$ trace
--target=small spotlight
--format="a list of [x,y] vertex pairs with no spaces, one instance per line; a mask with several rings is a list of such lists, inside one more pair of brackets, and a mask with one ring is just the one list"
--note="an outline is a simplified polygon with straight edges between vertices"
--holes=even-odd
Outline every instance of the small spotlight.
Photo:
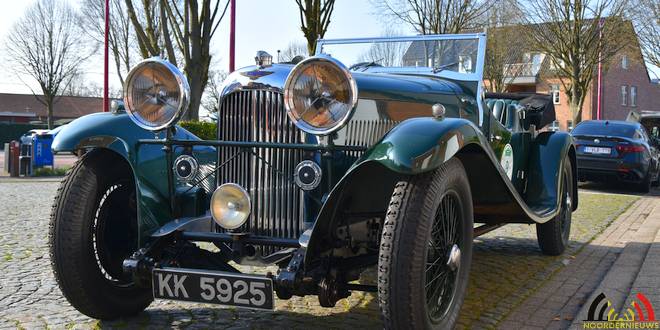
[[218,187],[214,192],[211,198],[211,215],[216,223],[225,229],[232,230],[240,227],[246,222],[251,211],[251,203],[249,195],[246,190],[239,185],[234,183],[227,183]]

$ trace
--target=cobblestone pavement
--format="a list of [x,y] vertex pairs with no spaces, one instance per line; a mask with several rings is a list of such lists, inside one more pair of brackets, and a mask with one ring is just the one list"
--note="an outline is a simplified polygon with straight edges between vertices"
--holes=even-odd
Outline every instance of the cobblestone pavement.
[[[350,327],[378,328],[382,326],[375,296],[371,294],[355,293],[350,297],[339,302],[334,309],[320,308],[316,297],[295,298],[285,301],[277,301],[275,312],[260,312],[186,303],[159,301],[152,304],[147,311],[134,318],[108,322],[92,320],[74,310],[62,296],[52,276],[47,249],[47,226],[50,207],[58,182],[10,181],[0,179],[0,304],[0,328],[124,328],[128,327],[151,328],[175,327],[180,328],[346,328]],[[580,195],[580,209],[574,216],[570,247],[565,256],[549,257],[540,254],[533,225],[509,225],[478,238],[475,243],[475,252],[467,300],[460,316],[459,327],[492,327],[504,319],[508,313],[569,260],[588,242],[631,204],[638,197],[622,195],[588,194]],[[373,272],[365,276],[365,283],[373,279]],[[263,268],[254,271],[266,272]]]

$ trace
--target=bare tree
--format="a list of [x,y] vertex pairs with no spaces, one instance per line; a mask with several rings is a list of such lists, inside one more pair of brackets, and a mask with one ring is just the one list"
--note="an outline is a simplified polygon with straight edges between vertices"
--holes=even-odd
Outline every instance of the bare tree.
[[279,53],[279,62],[289,62],[293,60],[296,56],[300,56],[304,57],[308,54],[308,50],[307,45],[303,42],[291,41],[286,48]]
[[[373,62],[388,67],[403,66],[403,57],[408,49],[409,43],[401,42],[384,43],[380,42],[372,44],[366,52],[359,57],[358,62]],[[391,37],[401,35],[398,32],[388,28],[380,35],[383,37]]]
[[633,21],[642,50],[646,61],[660,68],[660,3],[656,0],[638,0],[629,4],[628,9],[628,15]]
[[221,5],[221,1],[203,0],[142,0],[141,8],[145,18],[141,21],[132,0],[125,0],[130,19],[135,29],[139,47],[143,57],[159,56],[165,51],[169,61],[176,65],[180,62],[187,77],[191,90],[190,105],[185,120],[198,120],[202,96],[209,78],[209,68],[211,61],[210,46],[211,40],[226,12],[229,2],[228,0]]
[[549,56],[556,76],[560,81],[566,93],[574,124],[580,123],[582,114],[582,108],[592,82],[595,70],[599,61],[603,63],[627,46],[631,37],[627,28],[630,24],[626,24],[622,18],[625,4],[625,0],[529,0],[527,20],[530,28],[529,36],[532,37],[533,47]]
[[221,97],[221,91],[222,84],[228,74],[226,71],[220,70],[209,70],[209,77],[205,92],[202,101],[202,106],[207,112],[212,113],[216,113],[219,109],[219,105]]
[[43,94],[38,96],[33,90],[35,97],[47,108],[49,129],[53,127],[53,106],[59,94],[70,82],[77,73],[80,64],[94,51],[85,47],[88,43],[76,22],[80,18],[64,0],[39,0],[26,10],[23,17],[13,26],[6,41],[6,49],[9,59],[14,62],[13,68],[20,74],[28,75],[37,81]]
[[481,25],[485,14],[493,3],[498,0],[371,0],[378,11],[394,19],[408,24],[414,28],[419,34],[449,34],[462,32],[466,30],[473,29]]
[[[137,56],[135,49],[137,45],[134,29],[132,28],[125,4],[123,0],[110,0],[109,44],[109,46],[121,84],[124,85],[124,77],[131,68]],[[104,21],[105,7],[103,1],[93,0],[85,0],[81,7],[81,19],[79,22],[84,30],[90,37],[93,40],[101,46],[104,41],[104,31],[105,25]]]
[[301,25],[301,29],[307,42],[308,55],[313,56],[316,52],[316,43],[318,39],[324,37],[330,23],[332,14],[334,9],[335,0],[296,0],[299,10]]
[[[166,13],[160,5],[161,0],[143,0],[136,5],[133,0],[125,0],[126,11],[134,29],[139,50],[142,58],[147,58],[162,55],[162,47],[164,43],[168,49],[172,49],[172,42],[170,33],[163,33],[167,28],[167,24],[160,24],[167,21]],[[176,57],[173,53],[168,53],[169,59],[175,65]]]
[[512,64],[519,56],[519,52],[523,51],[527,44],[524,31],[526,26],[521,25],[523,14],[522,8],[518,4],[517,0],[503,0],[497,2],[487,11],[485,25],[487,33],[487,43],[485,59],[484,77],[488,82],[488,89],[492,92],[503,92],[507,90],[507,86],[516,78],[522,74],[523,70],[516,70]]
[[[92,81],[86,80],[83,74],[76,76],[68,86],[62,91],[61,95],[64,96],[90,97],[103,98],[103,86],[100,85]],[[121,98],[122,94],[122,90],[110,88],[109,93],[109,98]]]

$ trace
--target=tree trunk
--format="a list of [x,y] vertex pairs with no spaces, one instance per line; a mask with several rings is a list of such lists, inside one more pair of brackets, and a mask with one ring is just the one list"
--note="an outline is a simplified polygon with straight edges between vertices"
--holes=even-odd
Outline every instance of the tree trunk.
[[199,121],[199,109],[203,92],[203,87],[200,80],[198,76],[191,77],[190,86],[190,103],[184,119],[190,121]]
[[580,102],[574,101],[569,103],[569,107],[571,111],[573,124],[573,128],[574,126],[581,122],[582,112],[582,105],[578,103]]
[[197,61],[186,70],[187,76],[189,80],[190,93],[190,104],[186,115],[184,116],[185,120],[198,121],[199,119],[199,108],[201,104],[202,96],[208,80],[208,67],[210,60],[209,58],[203,59],[198,63]]
[[53,98],[49,97],[46,97],[47,109],[47,122],[48,128],[49,130],[54,128],[53,111]]

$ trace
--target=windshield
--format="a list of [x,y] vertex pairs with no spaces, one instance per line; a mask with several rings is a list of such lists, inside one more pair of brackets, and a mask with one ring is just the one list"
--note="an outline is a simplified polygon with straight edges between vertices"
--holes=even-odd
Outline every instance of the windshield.
[[353,71],[378,71],[383,68],[400,68],[421,70],[436,73],[447,71],[466,74],[480,73],[478,66],[479,52],[479,47],[482,40],[478,35],[441,35],[427,36],[380,38],[319,40],[318,52],[329,55],[343,63]]
[[573,135],[595,135],[606,136],[621,137],[632,138],[636,131],[636,126],[629,124],[623,124],[608,122],[607,123],[601,122],[583,122],[576,127],[572,132]]

